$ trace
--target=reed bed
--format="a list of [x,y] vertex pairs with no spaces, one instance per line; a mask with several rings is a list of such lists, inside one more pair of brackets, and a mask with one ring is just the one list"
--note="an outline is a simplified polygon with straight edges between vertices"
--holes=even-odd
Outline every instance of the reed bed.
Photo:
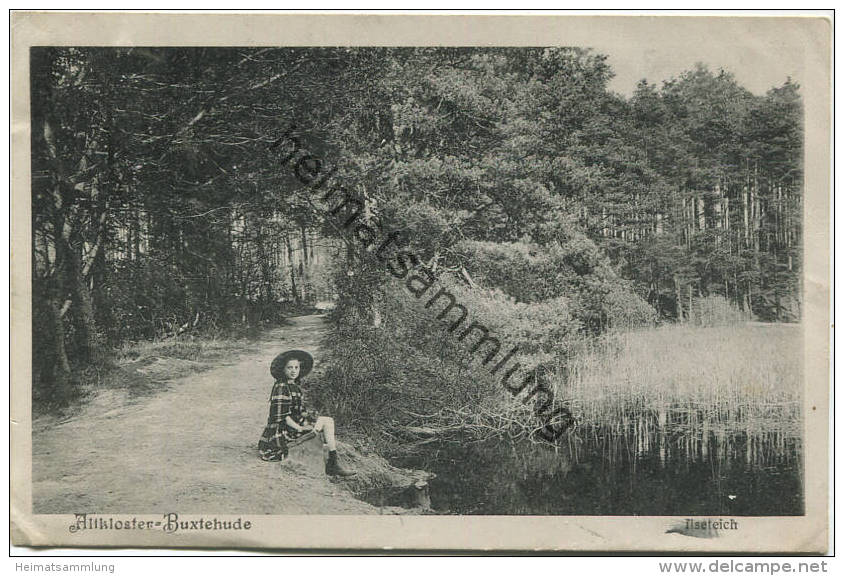
[[621,432],[645,426],[667,432],[699,436],[703,433],[724,434],[744,433],[750,436],[773,433],[781,437],[800,437],[802,422],[802,329],[796,325],[744,323],[715,327],[672,325],[640,331],[610,334],[582,348],[555,377],[558,396],[569,399],[575,415],[582,424]]

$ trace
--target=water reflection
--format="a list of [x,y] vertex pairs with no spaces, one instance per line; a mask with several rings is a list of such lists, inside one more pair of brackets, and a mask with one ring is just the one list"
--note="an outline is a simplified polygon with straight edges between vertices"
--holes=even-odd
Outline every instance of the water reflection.
[[[658,415],[628,419],[612,427],[580,427],[555,447],[500,438],[477,442],[457,438],[421,446],[416,453],[393,459],[397,465],[430,470],[438,475],[431,483],[431,504],[437,513],[473,514],[630,515],[803,515],[801,440],[786,431],[731,430],[697,422],[693,428],[688,419]],[[377,493],[369,499],[375,504],[386,504]]]

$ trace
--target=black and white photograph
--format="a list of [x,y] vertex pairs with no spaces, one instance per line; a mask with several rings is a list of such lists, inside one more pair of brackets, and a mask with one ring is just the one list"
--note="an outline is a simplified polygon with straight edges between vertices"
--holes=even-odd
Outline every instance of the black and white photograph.
[[[555,518],[582,535],[538,536],[536,547],[552,550],[638,548],[636,536],[617,528],[602,533],[602,523],[650,517],[650,548],[825,551],[828,423],[829,218],[829,186],[828,135],[806,120],[809,103],[829,120],[829,75],[829,22],[823,18],[684,19],[664,38],[647,31],[672,28],[667,16],[636,23],[611,21],[568,19],[566,29],[595,29],[594,42],[585,34],[548,38],[554,19],[517,41],[367,41],[366,33],[392,28],[391,18],[343,23],[361,34],[298,42],[280,25],[261,37],[204,36],[201,15],[165,29],[191,28],[189,46],[163,41],[112,42],[107,20],[88,20],[106,37],[28,43],[21,53],[25,98],[22,181],[13,179],[13,259],[27,277],[12,301],[22,331],[13,333],[13,391],[26,438],[13,435],[13,465],[26,480],[13,486],[13,541],[43,544],[235,545],[283,548],[393,545],[424,549],[429,538],[412,524],[443,517],[452,531],[430,539],[438,549],[461,523]],[[532,541],[526,535],[488,540],[488,547],[519,548]],[[377,517],[392,534],[367,538],[365,516]],[[797,522],[792,541],[774,522]],[[821,147],[813,158],[807,135],[812,129]],[[530,29],[516,19],[490,27]],[[55,533],[33,528],[52,517]],[[821,273],[806,281],[810,258]],[[434,37],[441,28],[419,17]]]

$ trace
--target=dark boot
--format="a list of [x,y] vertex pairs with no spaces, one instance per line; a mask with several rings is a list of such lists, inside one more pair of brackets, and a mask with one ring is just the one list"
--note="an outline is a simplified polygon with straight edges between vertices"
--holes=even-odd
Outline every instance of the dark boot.
[[336,451],[330,451],[328,455],[328,459],[325,466],[325,471],[327,475],[334,476],[347,477],[354,476],[356,472],[345,468],[338,462]]

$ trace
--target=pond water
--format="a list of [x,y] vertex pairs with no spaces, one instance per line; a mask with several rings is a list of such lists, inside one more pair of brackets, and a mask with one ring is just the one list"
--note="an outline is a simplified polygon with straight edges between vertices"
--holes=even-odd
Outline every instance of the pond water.
[[[414,452],[391,460],[394,465],[427,470],[438,474],[430,483],[430,496],[434,514],[595,515],[752,516],[803,515],[802,448],[800,440],[782,433],[727,433],[703,432],[695,435],[633,429],[625,433],[593,427],[577,429],[557,446],[498,438],[478,442],[457,438],[417,446]],[[384,494],[373,493],[366,499],[377,505],[391,504]]]

